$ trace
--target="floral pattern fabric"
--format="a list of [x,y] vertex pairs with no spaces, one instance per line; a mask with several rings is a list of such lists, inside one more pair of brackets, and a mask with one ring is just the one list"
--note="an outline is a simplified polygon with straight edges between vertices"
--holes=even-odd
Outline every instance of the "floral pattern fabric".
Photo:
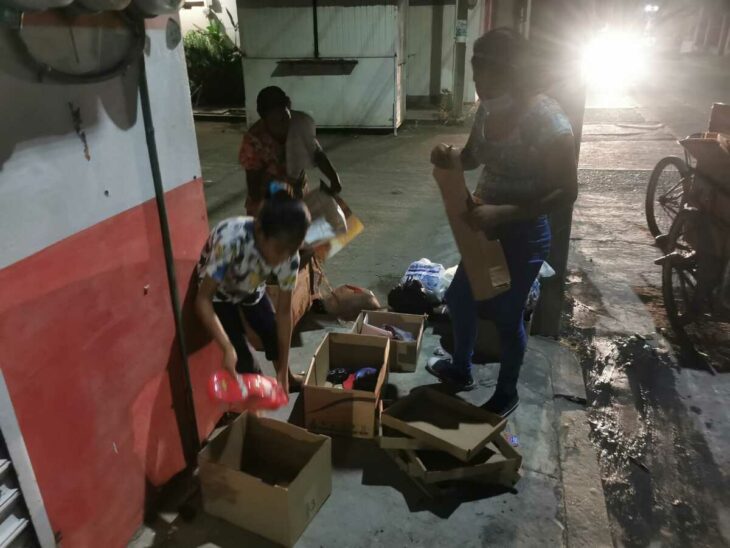
[[265,294],[267,280],[272,276],[276,278],[281,289],[285,291],[293,291],[296,284],[300,260],[298,252],[282,263],[273,267],[268,265],[256,247],[254,233],[254,219],[250,217],[236,217],[223,220],[213,229],[203,250],[197,268],[199,282],[207,275],[220,284],[213,300],[217,302],[225,302],[242,303],[252,305],[258,303]]
[[479,107],[469,139],[464,152],[485,166],[479,180],[475,195],[486,203],[495,204],[517,204],[529,202],[541,198],[552,190],[543,188],[540,172],[545,147],[558,136],[572,135],[572,127],[566,114],[555,100],[545,95],[540,95],[533,104],[522,116],[513,132],[507,138],[497,141],[491,141],[485,137],[484,128],[489,113],[483,105]]

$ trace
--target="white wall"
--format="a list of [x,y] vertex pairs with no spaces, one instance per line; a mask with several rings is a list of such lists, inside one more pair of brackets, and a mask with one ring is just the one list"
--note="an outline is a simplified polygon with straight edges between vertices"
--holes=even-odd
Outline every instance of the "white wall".
[[[239,5],[239,19],[241,23],[241,39],[245,56],[243,61],[246,98],[255,98],[263,87],[276,84],[289,93],[296,108],[311,113],[319,126],[389,128],[400,123],[403,110],[398,92],[397,61],[404,57],[400,39],[399,20],[405,13],[394,1],[366,4],[322,0],[318,7],[318,39],[320,56],[325,59],[345,59],[358,61],[350,74],[333,74],[282,75],[276,72],[279,61],[286,59],[314,59],[313,9],[307,1],[290,1],[266,2],[262,0],[240,0]],[[249,100],[247,104],[248,124],[256,121],[255,101]]]
[[[432,49],[435,34],[433,25],[438,23],[438,14],[442,13],[441,23],[440,84],[441,89],[453,90],[454,44],[456,10],[454,4],[437,6],[419,4],[408,6],[406,43],[407,53],[407,95],[412,96],[427,96],[431,93]],[[471,44],[482,32],[484,0],[479,0],[477,7],[469,11],[465,97],[467,103],[475,100],[475,92],[469,60],[471,53]]]
[[[98,83],[72,85],[38,81],[37,74],[13,52],[11,31],[0,29],[0,128],[0,185],[0,268],[7,266],[75,233],[152,198],[154,194],[137,87],[137,67],[133,67],[123,75]],[[182,44],[170,49],[166,43],[164,25],[161,29],[149,30],[148,76],[163,182],[167,191],[200,176],[200,170]],[[88,160],[81,139],[75,129],[69,105],[80,109],[81,127],[88,145]],[[75,28],[75,33],[94,32],[93,29]]]
[[311,7],[263,7],[257,4],[249,8],[244,2],[239,11],[240,29],[242,48],[247,57],[256,58],[305,58],[314,56],[313,20]]

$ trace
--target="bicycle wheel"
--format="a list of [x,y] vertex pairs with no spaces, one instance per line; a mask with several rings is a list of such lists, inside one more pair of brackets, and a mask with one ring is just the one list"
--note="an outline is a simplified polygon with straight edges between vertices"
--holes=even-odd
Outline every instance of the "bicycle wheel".
[[699,309],[697,277],[697,265],[696,252],[687,241],[687,235],[689,216],[685,214],[677,216],[670,229],[667,241],[667,250],[669,254],[662,264],[662,292],[669,321],[676,335],[681,339],[687,339],[686,327],[696,321],[699,316]]
[[671,226],[682,206],[685,183],[690,175],[690,170],[684,160],[678,157],[671,156],[661,159],[653,170],[648,183],[645,205],[645,210],[648,227],[654,237],[668,233]]

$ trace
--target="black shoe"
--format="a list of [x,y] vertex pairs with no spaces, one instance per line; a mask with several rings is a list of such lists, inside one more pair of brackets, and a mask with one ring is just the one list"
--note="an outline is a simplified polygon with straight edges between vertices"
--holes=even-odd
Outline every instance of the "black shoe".
[[469,391],[477,387],[470,373],[465,375],[455,371],[451,360],[445,359],[440,359],[432,363],[427,365],[426,370],[441,381],[457,388],[461,391]]
[[517,393],[511,394],[507,394],[503,392],[496,391],[490,399],[480,407],[490,412],[501,416],[506,417],[514,411],[519,404],[519,397]]

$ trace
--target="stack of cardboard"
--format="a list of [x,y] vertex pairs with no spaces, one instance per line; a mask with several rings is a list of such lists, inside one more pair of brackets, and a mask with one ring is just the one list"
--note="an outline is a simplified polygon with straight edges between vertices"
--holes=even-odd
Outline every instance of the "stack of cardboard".
[[429,494],[433,494],[431,487],[446,481],[466,480],[511,487],[519,481],[522,458],[503,436],[506,419],[456,398],[431,389],[420,389],[395,403],[382,413],[379,445],[387,452],[400,468],[410,476],[416,484]]

